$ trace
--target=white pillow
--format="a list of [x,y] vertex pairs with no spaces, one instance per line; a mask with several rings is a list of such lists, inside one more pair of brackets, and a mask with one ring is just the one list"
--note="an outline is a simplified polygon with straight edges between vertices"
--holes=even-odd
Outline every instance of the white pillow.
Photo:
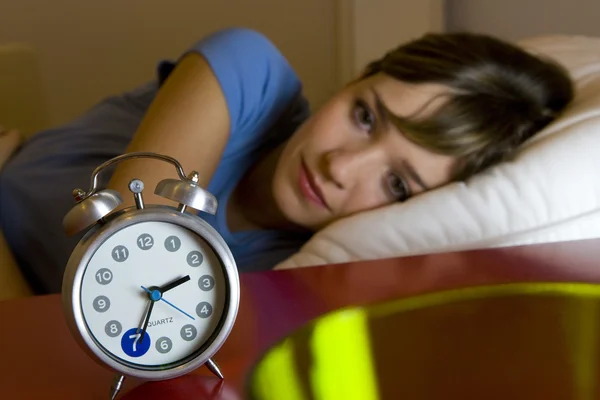
[[317,233],[296,254],[279,264],[276,268],[287,268],[461,250],[596,238],[600,237],[600,38],[576,36],[546,36],[526,40],[520,43],[530,51],[552,57],[567,68],[575,82],[576,94],[573,102],[561,117],[525,144],[514,161],[495,166],[463,183],[453,183],[437,190],[418,196],[403,204],[396,204],[357,215],[337,222]]

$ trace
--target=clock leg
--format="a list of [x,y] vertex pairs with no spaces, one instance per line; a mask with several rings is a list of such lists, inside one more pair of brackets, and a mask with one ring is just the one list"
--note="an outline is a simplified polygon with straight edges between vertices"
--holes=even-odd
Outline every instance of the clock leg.
[[116,375],[113,381],[111,388],[110,396],[110,400],[115,400],[122,386],[125,376],[123,375]]
[[221,379],[224,379],[223,375],[220,370],[218,366],[214,360],[210,358],[209,358],[205,364],[210,371],[214,374]]

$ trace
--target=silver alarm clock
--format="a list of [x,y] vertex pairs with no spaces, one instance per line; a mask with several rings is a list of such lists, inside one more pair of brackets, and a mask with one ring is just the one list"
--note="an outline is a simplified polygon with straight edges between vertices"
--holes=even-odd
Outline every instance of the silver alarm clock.
[[[89,229],[77,245],[69,260],[64,274],[62,292],[64,313],[70,329],[79,343],[93,358],[117,373],[110,397],[115,398],[126,376],[150,380],[162,380],[181,376],[205,364],[218,377],[223,377],[213,357],[229,335],[237,315],[240,296],[239,277],[234,257],[223,239],[213,227],[198,216],[185,211],[187,207],[214,214],[217,208],[217,200],[199,185],[196,171],[186,176],[181,165],[174,158],[154,153],[138,152],[121,155],[102,164],[92,173],[91,188],[87,193],[77,188],[73,193],[77,203],[63,219],[63,228],[70,235]],[[152,158],[171,163],[176,169],[180,179],[165,179],[158,184],[154,193],[174,201],[174,206],[146,205],[143,198],[144,182],[133,178],[128,186],[136,206],[113,212],[122,202],[121,194],[113,190],[98,190],[98,175],[113,164],[132,158]]]

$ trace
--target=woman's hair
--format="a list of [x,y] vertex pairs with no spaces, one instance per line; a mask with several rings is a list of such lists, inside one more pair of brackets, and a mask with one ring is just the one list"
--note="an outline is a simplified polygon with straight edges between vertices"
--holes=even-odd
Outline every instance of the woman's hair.
[[407,117],[391,116],[409,140],[437,153],[456,156],[459,160],[454,176],[454,180],[462,180],[498,162],[508,159],[522,143],[555,119],[571,100],[573,96],[573,87],[568,73],[556,63],[533,55],[514,45],[486,35],[467,33],[446,33],[442,34],[429,34],[400,46],[368,65],[362,78],[381,72],[404,82],[412,84],[433,83],[445,85],[450,89],[440,107],[429,115],[420,118],[416,115]]

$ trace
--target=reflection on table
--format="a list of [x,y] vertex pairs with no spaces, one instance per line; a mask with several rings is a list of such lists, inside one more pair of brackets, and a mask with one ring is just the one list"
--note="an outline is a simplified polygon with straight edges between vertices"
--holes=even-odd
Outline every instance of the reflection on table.
[[281,341],[267,352],[251,374],[249,387],[252,400],[298,400],[321,399],[335,400],[422,399],[594,399],[599,398],[600,285],[582,284],[529,283],[482,287],[442,292],[389,302],[369,307],[357,307],[334,312],[312,322]]

